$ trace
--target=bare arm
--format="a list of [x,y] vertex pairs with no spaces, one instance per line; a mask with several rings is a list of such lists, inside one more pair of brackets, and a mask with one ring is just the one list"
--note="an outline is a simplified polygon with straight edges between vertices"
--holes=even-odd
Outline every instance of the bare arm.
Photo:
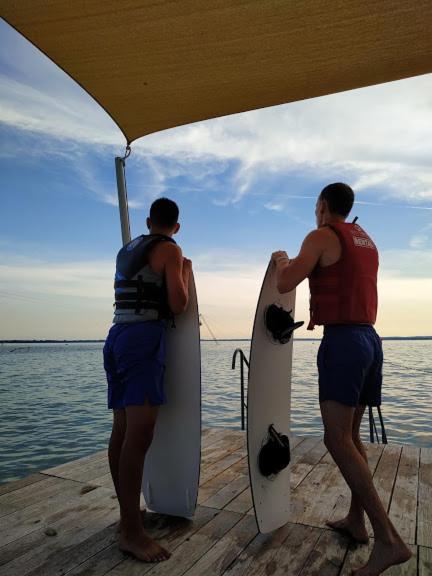
[[289,260],[285,252],[277,252],[273,253],[272,258],[276,265],[277,281],[277,288],[280,293],[285,293],[289,292],[298,286],[303,280],[309,276],[319,261],[323,251],[323,240],[321,230],[314,230],[307,235],[303,242],[300,252],[296,258]]
[[165,264],[164,269],[168,295],[168,303],[173,314],[180,314],[187,308],[188,300],[188,285],[191,268],[191,261],[183,258],[181,248],[177,245],[165,243],[164,248]]

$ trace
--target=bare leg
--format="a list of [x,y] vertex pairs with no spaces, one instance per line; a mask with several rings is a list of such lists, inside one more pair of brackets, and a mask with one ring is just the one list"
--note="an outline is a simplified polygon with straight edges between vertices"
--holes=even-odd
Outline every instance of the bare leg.
[[378,576],[389,567],[407,561],[411,556],[411,552],[402,540],[390,520],[374,487],[371,474],[364,459],[355,445],[352,436],[354,409],[334,401],[326,401],[321,403],[321,410],[325,431],[324,441],[356,499],[357,505],[365,510],[371,522],[374,532],[375,544],[371,555],[367,564],[355,573],[358,576]]
[[126,407],[126,431],[121,451],[119,465],[119,497],[121,513],[122,530],[120,536],[120,550],[131,554],[138,559],[147,562],[155,562],[168,559],[171,555],[143,531],[140,509],[140,498],[144,461],[147,451],[151,444],[158,411],[158,408],[148,405]]
[[[327,525],[333,529],[349,535],[354,541],[361,544],[365,544],[370,540],[366,528],[364,510],[359,500],[355,494],[351,491],[351,503],[348,515],[344,518],[339,520],[327,522]],[[368,462],[366,452],[360,437],[360,427],[363,415],[365,410],[365,406],[360,406],[355,409],[353,416],[352,437],[355,446],[366,463]]]
[[[125,409],[115,409],[113,412],[113,426],[109,444],[108,454],[110,470],[113,483],[119,501],[120,503],[119,494],[119,470],[120,456],[126,432],[126,413]],[[145,509],[141,510],[141,518],[144,522]],[[119,530],[121,530],[121,521],[119,524]]]
[[126,413],[124,409],[113,410],[113,425],[109,444],[108,455],[111,475],[117,496],[119,499],[119,464],[121,451],[126,431]]

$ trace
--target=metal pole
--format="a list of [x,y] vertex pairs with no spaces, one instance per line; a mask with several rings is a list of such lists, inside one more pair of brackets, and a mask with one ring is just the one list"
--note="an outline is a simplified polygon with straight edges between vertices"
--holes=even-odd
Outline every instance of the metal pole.
[[128,205],[126,184],[125,175],[125,160],[121,157],[116,157],[115,162],[117,182],[119,205],[122,239],[123,245],[127,244],[131,239]]
[[244,430],[245,428],[245,415],[244,396],[244,369],[243,356],[243,352],[241,355],[241,429]]

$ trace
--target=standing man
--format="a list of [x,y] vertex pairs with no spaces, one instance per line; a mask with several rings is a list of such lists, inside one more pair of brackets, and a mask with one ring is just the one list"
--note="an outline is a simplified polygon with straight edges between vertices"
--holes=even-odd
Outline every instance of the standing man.
[[115,280],[115,304],[114,323],[109,332],[104,348],[104,367],[106,371],[108,384],[108,407],[113,410],[113,426],[109,446],[109,461],[111,474],[120,505],[120,529],[119,548],[144,562],[155,562],[168,559],[170,554],[143,531],[140,497],[145,456],[151,444],[159,406],[166,402],[163,386],[165,362],[165,343],[166,321],[183,312],[188,305],[188,285],[191,268],[191,261],[183,257],[181,249],[171,237],[179,231],[178,206],[170,199],[160,198],[152,204],[147,222],[150,234],[139,236],[124,246],[117,255]]
[[373,526],[375,543],[368,563],[355,572],[356,576],[377,576],[389,567],[407,561],[411,556],[411,552],[402,540],[389,518],[374,487],[365,451],[360,438],[360,426],[366,405],[379,406],[381,402],[382,368],[383,358],[381,341],[373,327],[377,313],[377,287],[378,251],[373,241],[359,225],[345,222],[354,203],[354,193],[348,185],[336,182],[325,187],[319,195],[315,210],[317,229],[309,233],[304,240],[299,255],[291,261],[283,250],[273,253],[272,259],[276,266],[278,290],[281,294],[291,291],[306,278],[309,278],[311,315],[309,329],[313,329],[314,325],[324,325],[324,335],[318,352],[319,394],[321,412],[325,431],[324,442],[348,484],[352,495],[350,509],[346,518],[328,524],[334,529],[344,532],[360,543],[368,543],[364,514],[365,510]]

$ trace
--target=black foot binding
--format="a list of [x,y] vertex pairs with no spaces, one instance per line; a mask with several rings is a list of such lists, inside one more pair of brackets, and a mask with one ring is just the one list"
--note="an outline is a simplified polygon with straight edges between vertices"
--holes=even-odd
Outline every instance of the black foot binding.
[[263,476],[268,477],[277,474],[287,467],[290,461],[290,446],[288,437],[277,432],[272,424],[269,427],[269,435],[267,441],[261,449],[258,458],[258,463],[260,472]]
[[281,344],[287,343],[291,338],[293,331],[303,325],[304,321],[295,322],[291,314],[292,310],[288,311],[284,310],[282,307],[272,304],[265,309],[265,324],[273,339]]

